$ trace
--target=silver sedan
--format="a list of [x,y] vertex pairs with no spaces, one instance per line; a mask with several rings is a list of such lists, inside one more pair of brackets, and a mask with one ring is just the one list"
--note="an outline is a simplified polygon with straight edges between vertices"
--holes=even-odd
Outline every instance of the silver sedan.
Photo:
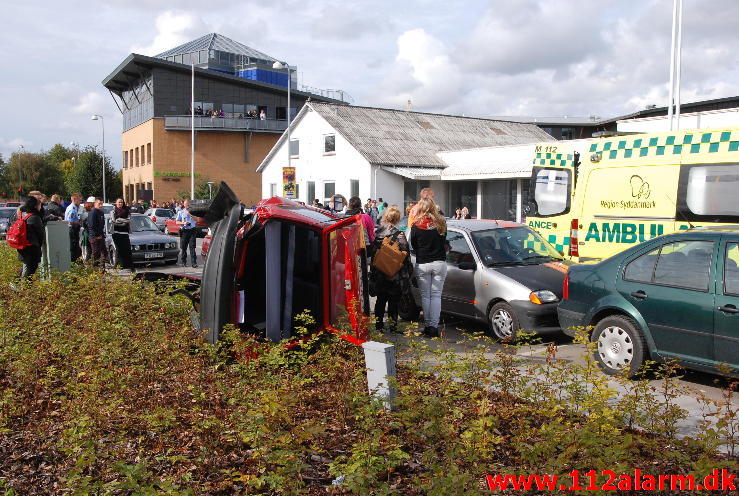
[[[562,296],[562,283],[571,262],[564,260],[561,254],[538,234],[525,225],[506,221],[480,220],[449,220],[447,237],[448,247],[446,259],[448,270],[442,294],[442,312],[487,323],[493,336],[499,339],[514,340],[518,329],[538,333],[560,331],[557,315],[557,306]],[[417,320],[420,309],[420,291],[414,287],[411,298],[402,298],[400,308],[401,317],[408,320]]]

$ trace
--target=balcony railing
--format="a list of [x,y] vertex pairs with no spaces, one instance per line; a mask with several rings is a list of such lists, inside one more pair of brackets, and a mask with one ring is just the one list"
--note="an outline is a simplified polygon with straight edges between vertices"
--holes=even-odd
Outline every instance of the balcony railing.
[[[194,126],[196,130],[217,130],[271,132],[282,132],[286,130],[288,123],[284,120],[269,119],[263,120],[258,119],[218,118],[213,118],[205,116],[195,116]],[[172,130],[191,130],[191,116],[165,116],[165,129]]]

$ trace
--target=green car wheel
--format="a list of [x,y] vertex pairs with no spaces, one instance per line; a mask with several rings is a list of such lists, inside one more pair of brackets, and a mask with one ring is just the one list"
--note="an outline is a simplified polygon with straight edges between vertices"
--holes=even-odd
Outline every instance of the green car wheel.
[[600,320],[591,334],[591,341],[595,342],[594,356],[605,373],[611,375],[624,374],[630,378],[634,377],[644,363],[645,355],[645,344],[641,330],[636,322],[629,317],[621,315],[613,315]]

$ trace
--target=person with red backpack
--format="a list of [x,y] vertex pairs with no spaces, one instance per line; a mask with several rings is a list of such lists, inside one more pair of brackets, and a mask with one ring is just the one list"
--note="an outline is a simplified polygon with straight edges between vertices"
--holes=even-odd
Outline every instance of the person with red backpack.
[[29,196],[19,210],[18,218],[8,231],[6,239],[9,246],[17,249],[18,255],[23,264],[20,274],[20,278],[28,279],[36,272],[41,261],[43,244],[45,239],[42,217],[42,205],[36,197]]

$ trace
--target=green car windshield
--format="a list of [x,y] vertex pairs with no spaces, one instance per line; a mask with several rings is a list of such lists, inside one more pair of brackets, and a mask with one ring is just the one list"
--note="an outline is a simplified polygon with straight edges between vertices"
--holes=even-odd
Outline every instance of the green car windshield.
[[556,250],[537,233],[525,226],[502,228],[480,231],[473,231],[471,235],[483,262],[486,266],[501,265],[539,264],[553,260],[560,260],[564,258]]

